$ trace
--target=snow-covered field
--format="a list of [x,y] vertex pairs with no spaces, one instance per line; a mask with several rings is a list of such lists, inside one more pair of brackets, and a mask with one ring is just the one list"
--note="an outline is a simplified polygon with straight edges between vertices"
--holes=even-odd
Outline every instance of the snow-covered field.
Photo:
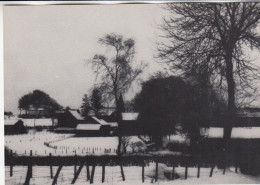
[[118,146],[118,141],[117,137],[73,137],[66,139],[56,142],[51,143],[50,146],[56,147],[59,154],[64,155],[68,154],[69,155],[76,154],[74,153],[75,151],[77,155],[90,155],[95,154],[93,155],[112,154],[116,154],[117,144]]
[[[9,135],[5,136],[5,147],[10,150],[12,150],[14,154],[22,156],[26,156],[30,155],[30,150],[32,150],[32,156],[46,156],[50,153],[54,156],[69,156],[77,154],[78,155],[104,155],[102,154],[111,155],[116,155],[116,151],[118,143],[118,137],[74,137],[74,134],[61,134],[45,131],[32,131],[27,134],[15,135]],[[137,136],[129,137],[129,145],[127,151],[133,151],[129,147],[133,145],[131,143],[142,142]]]
[[[155,164],[150,162],[150,166],[145,167],[145,183],[142,183],[142,168],[135,166],[128,167],[124,167],[126,181],[122,181],[122,179],[119,166],[109,167],[105,167],[105,180],[104,184],[117,184],[121,185],[128,184],[136,184],[134,185],[143,184],[159,184],[163,185],[174,184],[178,185],[183,184],[249,184],[253,184],[260,183],[260,177],[256,177],[234,172],[234,169],[227,169],[227,170],[224,176],[221,169],[215,169],[212,177],[209,177],[210,169],[208,168],[201,168],[200,178],[197,178],[197,168],[188,168],[188,178],[184,179],[185,168],[181,167],[175,168],[175,175],[181,176],[173,181],[168,180],[167,176],[168,177],[172,170],[172,167],[167,167],[163,164],[159,164],[158,180],[159,181],[155,182]],[[52,184],[53,179],[50,178],[50,168],[47,166],[33,166],[33,176],[29,183],[32,185],[46,184],[47,185]],[[24,183],[27,171],[27,167],[23,166],[15,166],[13,169],[13,175],[11,178],[9,174],[10,167],[5,167],[5,179],[6,185],[19,185]],[[56,184],[61,185],[65,185],[70,184],[74,176],[74,166],[66,166],[62,168]],[[87,174],[85,166],[81,172],[75,184],[80,185],[84,184],[88,184],[86,174]],[[101,180],[102,176],[102,168],[98,165],[95,170],[94,180],[94,184],[102,184]],[[53,167],[54,175],[58,167]]]
[[[39,132],[35,131],[30,131],[30,132],[26,134],[16,135],[6,135],[5,138],[5,147],[10,150],[13,150],[13,153],[19,155],[26,155],[24,156],[30,155],[30,150],[32,150],[32,154],[35,155],[40,156],[44,156],[49,155],[49,153],[55,154],[55,149],[47,146],[47,145],[43,143],[50,143],[68,138],[74,136],[71,134],[60,134],[44,131]],[[56,151],[57,153],[58,155],[58,151]]]

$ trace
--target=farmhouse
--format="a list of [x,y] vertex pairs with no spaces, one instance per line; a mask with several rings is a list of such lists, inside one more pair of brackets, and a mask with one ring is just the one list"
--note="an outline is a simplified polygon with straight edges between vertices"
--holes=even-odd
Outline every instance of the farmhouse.
[[[237,116],[234,124],[232,129],[231,138],[259,138],[260,124],[260,108],[250,108],[246,107],[248,108],[244,108],[237,111]],[[209,126],[211,127],[200,128],[200,134],[209,138],[223,138],[225,118],[220,119],[222,120],[221,124]]]
[[35,117],[33,118],[38,117],[36,118],[45,117],[50,117],[51,115],[51,106],[44,105],[40,105],[36,107],[37,106],[31,105],[29,106],[28,115],[30,117]]
[[121,122],[121,130],[124,135],[140,134],[141,129],[139,125],[137,120],[139,115],[139,113],[133,112],[124,112],[122,113],[121,114],[122,119]]
[[55,126],[55,125],[57,121],[56,119],[46,118],[39,118],[35,119],[35,118],[33,119],[21,119],[23,122],[25,127],[30,128],[42,129],[43,128],[49,128]]
[[72,128],[76,128],[77,124],[81,123],[85,123],[86,121],[83,116],[81,116],[79,112],[76,110],[67,110],[65,111],[56,111],[56,115],[58,122],[58,127]]
[[260,127],[260,108],[255,108],[247,107],[242,109],[237,112],[237,122],[235,126],[244,127]]
[[88,116],[85,118],[76,110],[67,110],[67,111],[60,112],[62,111],[57,112],[58,123],[58,127],[55,131],[62,132],[71,132],[81,136],[83,135],[92,136],[105,135],[109,135],[110,133],[111,127],[110,129],[110,124],[105,121],[94,116]]
[[4,120],[4,133],[5,135],[20,134],[26,133],[26,129],[24,125],[22,120],[14,119],[8,119]]

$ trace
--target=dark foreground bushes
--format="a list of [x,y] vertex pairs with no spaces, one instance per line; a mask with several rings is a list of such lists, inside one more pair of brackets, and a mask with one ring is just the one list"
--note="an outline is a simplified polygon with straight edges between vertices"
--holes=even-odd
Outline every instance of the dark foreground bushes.
[[245,156],[239,158],[239,161],[238,161],[241,173],[257,176],[258,175],[260,175],[260,154],[259,154],[255,153],[257,154],[249,154]]

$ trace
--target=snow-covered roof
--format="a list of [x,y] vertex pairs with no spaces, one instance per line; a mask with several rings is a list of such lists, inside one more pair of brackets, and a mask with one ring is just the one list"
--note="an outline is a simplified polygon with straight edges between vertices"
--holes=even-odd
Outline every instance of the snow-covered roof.
[[23,123],[24,121],[24,126],[31,127],[39,126],[40,127],[45,127],[43,126],[48,127],[49,127],[53,125],[52,119],[48,118],[49,119],[22,119]]
[[74,110],[69,110],[70,113],[78,120],[84,120],[84,117],[82,116],[81,115],[78,111]]
[[102,119],[98,119],[97,117],[93,116],[90,117],[99,123],[99,124],[104,125],[109,125],[106,121]]
[[76,130],[100,130],[101,125],[99,124],[78,124],[76,128]]
[[116,122],[108,122],[108,124],[112,127],[118,127],[118,123]]
[[4,125],[7,125],[5,126],[10,125],[14,125],[20,120],[18,119],[7,119],[5,120],[4,121]]
[[121,113],[122,117],[122,120],[127,121],[133,120],[137,120],[139,113],[130,113],[126,112],[128,113]]
[[74,128],[63,127],[59,127],[54,129],[57,131],[74,131],[76,129]]
[[[241,139],[255,139],[260,138],[260,127],[234,127],[233,129],[232,127],[231,138],[236,139],[240,138]],[[201,128],[202,135],[204,135],[209,138],[223,138],[224,134],[224,128],[211,127],[209,128]]]
[[239,117],[260,117],[260,108],[258,107],[259,108],[255,107],[244,107],[246,108],[242,108],[237,111],[238,118]]
[[237,114],[239,115],[237,116],[242,117],[260,117],[260,112],[254,112],[244,111]]

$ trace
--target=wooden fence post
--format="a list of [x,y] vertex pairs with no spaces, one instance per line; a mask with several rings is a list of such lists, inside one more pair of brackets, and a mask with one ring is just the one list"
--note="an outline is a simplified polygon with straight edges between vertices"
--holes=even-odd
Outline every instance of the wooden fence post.
[[185,179],[187,179],[188,175],[188,165],[186,161],[185,170]]
[[94,177],[95,169],[95,165],[93,165],[92,168],[91,175],[90,184],[93,184]]
[[[28,167],[27,173],[24,185],[29,185],[30,181],[30,180],[32,177],[32,166],[31,162],[29,162]],[[30,150],[30,156],[32,156],[32,150]]]
[[86,165],[87,175],[87,181],[90,180],[90,176],[89,167],[90,166]]
[[158,179],[158,162],[156,160],[156,164],[155,177],[155,183]]
[[62,168],[62,166],[59,166],[54,178],[52,185],[56,185],[59,174]]
[[[53,168],[50,162],[50,174],[52,180],[53,178]],[[50,159],[50,161],[52,156],[51,153],[49,153]]]
[[224,164],[223,175],[225,175],[226,167]]
[[198,165],[197,178],[201,177],[200,176],[200,163],[199,161]]
[[75,179],[77,169],[76,162],[77,157],[75,153],[75,159],[74,164],[75,162],[74,167],[74,177]]
[[73,180],[72,180],[71,184],[74,184],[76,181],[85,163],[85,161],[82,161],[78,170],[74,176]]
[[211,169],[209,178],[210,177],[212,177],[214,168],[214,164],[211,164]]
[[[30,166],[30,178],[32,178],[32,164],[30,164],[29,168]],[[30,155],[32,158],[32,150],[30,150]]]
[[103,165],[102,168],[102,183],[104,183],[105,177],[105,165]]
[[30,180],[31,176],[31,170],[30,172],[31,167],[30,169],[28,165],[28,168],[27,173],[24,185],[29,185]]
[[144,183],[145,180],[144,175],[144,163],[143,161],[142,168],[142,182]]
[[227,156],[227,151],[224,151],[224,164],[223,171],[223,175],[225,175],[226,168]]
[[13,157],[13,153],[11,149],[10,156],[10,177],[14,176],[13,175],[13,161],[12,163],[13,158],[11,157]]
[[119,157],[120,163],[120,169],[122,177],[122,180],[125,181],[125,177],[122,164],[121,157],[122,156]]
[[171,180],[174,180],[175,178],[174,174],[175,172],[175,165],[173,165],[172,173],[172,177]]
[[238,164],[236,163],[238,163],[236,159],[235,162],[235,173],[238,173]]

